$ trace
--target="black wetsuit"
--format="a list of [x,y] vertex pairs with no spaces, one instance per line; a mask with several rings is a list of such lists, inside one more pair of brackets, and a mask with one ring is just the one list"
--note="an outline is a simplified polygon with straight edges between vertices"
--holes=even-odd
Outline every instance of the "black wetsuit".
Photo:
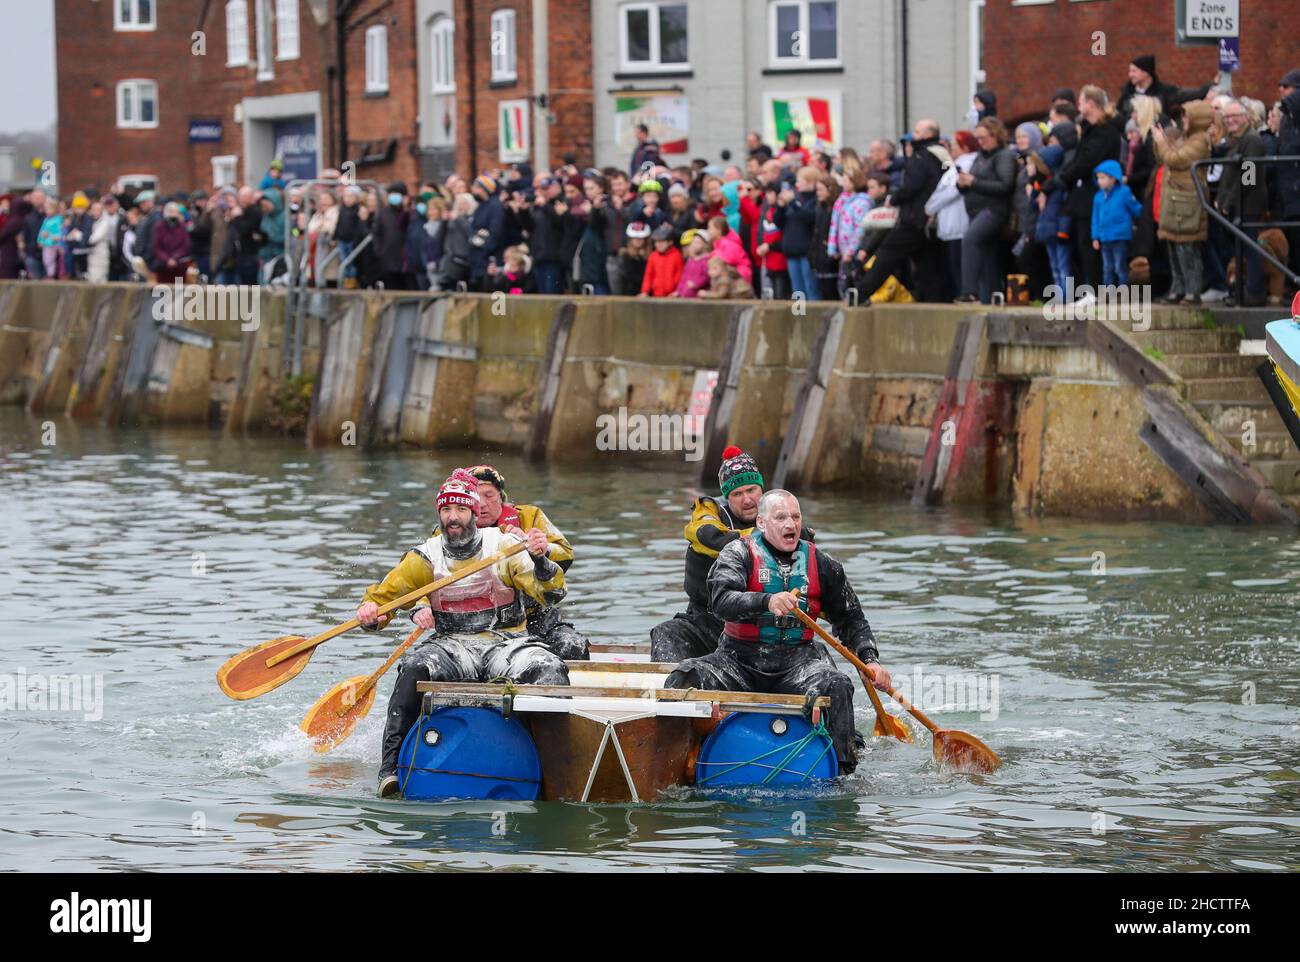
[[[665,687],[796,694],[828,695],[832,700],[826,721],[843,774],[853,771],[857,764],[853,712],[853,682],[837,669],[825,647],[814,639],[798,644],[778,644],[743,640],[723,634],[713,653],[683,661],[665,680]],[[753,559],[747,542],[739,539],[723,548],[708,577],[711,611],[725,622],[754,624],[768,612],[769,594],[749,590]],[[820,549],[815,548],[822,613],[832,626],[832,633],[865,663],[879,660],[874,638],[857,597],[848,582],[841,565]],[[777,551],[768,543],[768,549],[784,571],[793,564],[793,554]]]

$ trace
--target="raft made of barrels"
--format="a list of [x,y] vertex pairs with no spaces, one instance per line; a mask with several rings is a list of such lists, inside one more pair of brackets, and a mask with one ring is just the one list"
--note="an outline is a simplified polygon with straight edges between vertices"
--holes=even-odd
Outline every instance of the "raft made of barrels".
[[830,699],[776,694],[662,688],[663,681],[675,665],[649,662],[568,662],[571,686],[554,686],[421,682],[416,686],[423,694],[421,714],[402,745],[398,774],[405,798],[430,801],[454,798],[566,800],[596,802],[645,802],[674,787],[695,784],[708,788],[752,784],[791,785],[836,776],[839,765],[822,720]]

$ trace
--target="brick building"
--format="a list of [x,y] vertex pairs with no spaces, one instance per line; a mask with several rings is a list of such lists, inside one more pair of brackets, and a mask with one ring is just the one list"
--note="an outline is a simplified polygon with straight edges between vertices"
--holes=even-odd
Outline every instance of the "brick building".
[[[1175,35],[1185,5],[1177,0],[984,0],[983,63],[986,86],[997,94],[1003,120],[1017,121],[1044,116],[1053,90],[1062,86],[1077,90],[1086,83],[1096,83],[1116,98],[1126,82],[1128,65],[1134,56],[1155,54],[1159,79],[1184,87],[1198,87],[1217,79],[1219,66],[1218,43],[1180,44]],[[1277,82],[1288,70],[1300,67],[1300,52],[1294,38],[1295,0],[1241,0],[1240,48],[1241,66],[1232,76],[1233,93],[1254,97],[1271,105],[1277,98]],[[1104,34],[1105,55],[1094,54],[1098,31]]]
[[592,142],[592,99],[591,0],[496,0],[490,3],[455,0],[455,84],[460,136],[455,145],[455,166],[464,173],[515,162],[527,162],[537,169],[558,166],[565,154],[573,154],[581,167],[594,162]]
[[454,170],[466,175],[517,161],[550,168],[571,152],[583,166],[592,163],[591,62],[591,0],[429,0],[356,0],[344,7],[338,28],[346,38],[340,70],[346,92],[337,130],[346,131],[347,147],[331,154],[356,160],[358,177],[381,180],[441,179]]
[[[415,0],[332,0],[335,45],[327,55],[320,86],[333,92],[335,135],[327,155],[333,165],[349,160],[356,164],[355,177],[385,183],[398,179],[413,183],[421,177],[419,150],[419,89],[417,7]],[[339,76],[345,91],[340,112],[337,90]]]
[[176,0],[161,4],[153,0],[55,0],[61,187],[157,186],[166,191],[260,181],[271,158],[281,156],[293,176],[308,176],[350,160],[359,179],[416,181],[457,170],[467,173],[516,161],[551,167],[571,152],[583,166],[592,163],[591,0]]
[[326,0],[170,0],[166,3],[129,0],[105,3],[88,0],[55,0],[60,189],[153,185],[167,191],[259,180],[273,156],[282,155],[291,174],[314,173],[322,163],[328,116],[322,93],[322,55],[329,37]]

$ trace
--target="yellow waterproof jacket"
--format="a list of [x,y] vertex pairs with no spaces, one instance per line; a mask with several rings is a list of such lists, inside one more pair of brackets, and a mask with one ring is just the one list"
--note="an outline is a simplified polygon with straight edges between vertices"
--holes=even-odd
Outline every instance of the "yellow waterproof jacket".
[[695,501],[690,519],[683,530],[688,546],[685,559],[684,589],[693,606],[703,611],[708,611],[708,594],[706,584],[709,571],[722,548],[743,535],[751,534],[756,529],[751,525],[739,529],[733,525],[744,523],[735,519],[726,505],[712,498],[702,497]]

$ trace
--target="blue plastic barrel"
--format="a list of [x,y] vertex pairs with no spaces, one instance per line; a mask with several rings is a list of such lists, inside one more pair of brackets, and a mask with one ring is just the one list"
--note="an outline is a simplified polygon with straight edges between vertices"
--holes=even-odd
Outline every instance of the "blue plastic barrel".
[[838,776],[838,759],[829,738],[825,733],[815,733],[812,727],[801,715],[775,715],[742,712],[728,715],[702,744],[696,764],[696,784],[705,787],[766,784],[773,785],[805,784],[810,780],[832,778]]
[[421,717],[407,734],[399,753],[398,777],[406,799],[428,801],[455,799],[536,800],[540,791],[541,767],[535,745],[530,735],[517,719],[503,717],[498,709],[473,707],[444,707]]

